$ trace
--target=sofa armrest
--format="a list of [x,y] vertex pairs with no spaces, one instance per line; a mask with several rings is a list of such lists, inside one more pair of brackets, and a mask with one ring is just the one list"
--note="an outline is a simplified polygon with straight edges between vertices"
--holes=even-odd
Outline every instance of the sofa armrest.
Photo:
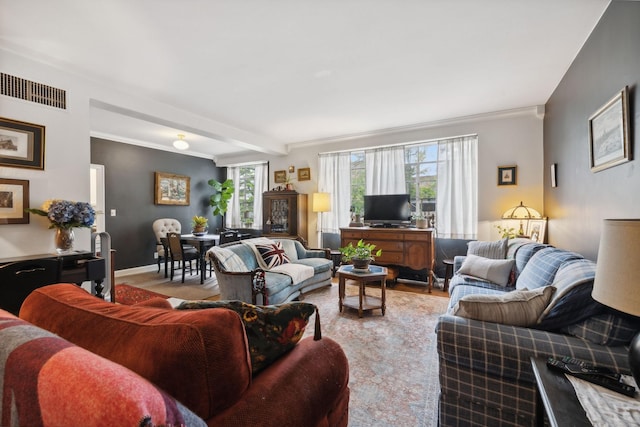
[[466,256],[456,256],[454,257],[453,274],[455,275],[461,267],[463,263],[466,258]]
[[215,417],[206,421],[211,425],[244,425],[277,426],[291,425],[318,426],[346,426],[348,421],[349,379],[348,361],[341,347],[334,341],[326,337],[316,341],[310,336],[299,342],[292,350],[254,377],[251,387],[236,404]]
[[570,356],[624,373],[629,373],[627,349],[623,346],[615,347],[601,346],[572,336],[528,328],[505,325],[468,319],[446,314],[440,317],[436,326],[438,356],[454,365],[467,367],[476,371],[499,377],[504,377],[519,381],[534,382],[530,364],[530,357],[547,357]]

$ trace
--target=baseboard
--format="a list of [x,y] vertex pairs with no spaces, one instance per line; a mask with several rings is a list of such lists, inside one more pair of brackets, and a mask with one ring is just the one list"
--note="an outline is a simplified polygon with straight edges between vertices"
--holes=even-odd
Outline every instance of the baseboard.
[[122,277],[137,274],[148,272],[157,272],[158,268],[157,264],[151,264],[153,265],[141,266],[127,269],[119,270],[114,271],[115,277]]

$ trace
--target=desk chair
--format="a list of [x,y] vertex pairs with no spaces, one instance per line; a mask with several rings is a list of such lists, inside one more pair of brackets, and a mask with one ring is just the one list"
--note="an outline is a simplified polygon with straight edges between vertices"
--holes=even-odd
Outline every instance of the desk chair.
[[167,233],[167,238],[171,260],[171,265],[170,280],[173,280],[176,260],[181,265],[182,271],[182,284],[185,280],[185,270],[188,262],[190,274],[191,276],[193,274],[192,261],[196,260],[196,267],[199,272],[199,253],[193,246],[185,245],[181,242],[181,237],[179,233],[169,232],[171,233]]
[[0,267],[0,308],[10,312],[17,316],[23,302],[30,293],[37,288],[59,282],[62,269],[62,260],[57,258],[36,260],[21,261],[5,264]]

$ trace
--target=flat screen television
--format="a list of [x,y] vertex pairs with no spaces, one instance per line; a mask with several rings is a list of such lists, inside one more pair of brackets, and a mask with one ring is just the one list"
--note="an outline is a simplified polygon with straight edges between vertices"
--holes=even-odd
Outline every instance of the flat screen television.
[[371,226],[385,226],[390,227],[411,223],[411,207],[409,194],[389,194],[387,195],[364,195],[364,222]]

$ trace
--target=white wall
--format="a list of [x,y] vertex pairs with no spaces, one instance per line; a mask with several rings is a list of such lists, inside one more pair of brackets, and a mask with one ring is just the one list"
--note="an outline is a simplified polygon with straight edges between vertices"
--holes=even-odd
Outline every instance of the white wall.
[[[479,228],[478,238],[484,240],[493,240],[498,238],[498,232],[494,225],[501,224],[500,217],[504,211],[522,201],[527,205],[543,213],[543,116],[539,107],[532,107],[516,110],[441,122],[415,129],[382,133],[319,144],[309,143],[291,146],[287,157],[267,157],[259,154],[237,158],[224,158],[225,164],[255,160],[268,160],[270,164],[270,188],[274,188],[273,177],[273,170],[287,170],[290,165],[311,168],[311,181],[293,183],[298,192],[310,194],[317,190],[318,153],[345,150],[399,143],[426,140],[477,133],[479,140],[479,208],[478,212]],[[517,165],[517,186],[497,186],[497,167]],[[309,205],[309,242],[311,246],[317,245],[316,229],[317,225],[317,214],[312,212]]]
[[[0,113],[2,117],[33,123],[45,126],[45,170],[35,170],[5,167],[0,167],[0,177],[29,180],[30,206],[37,208],[47,199],[57,198],[81,201],[89,201],[89,165],[90,161],[89,124],[89,104],[87,90],[76,78],[50,67],[38,65],[8,52],[2,51],[2,72],[67,90],[67,109],[63,110],[5,96],[0,97]],[[53,235],[55,231],[46,229],[49,224],[45,217],[30,214],[30,224],[0,225],[0,257],[10,257],[54,252]],[[75,231],[76,240],[75,249],[90,249],[90,229],[79,229]]]

